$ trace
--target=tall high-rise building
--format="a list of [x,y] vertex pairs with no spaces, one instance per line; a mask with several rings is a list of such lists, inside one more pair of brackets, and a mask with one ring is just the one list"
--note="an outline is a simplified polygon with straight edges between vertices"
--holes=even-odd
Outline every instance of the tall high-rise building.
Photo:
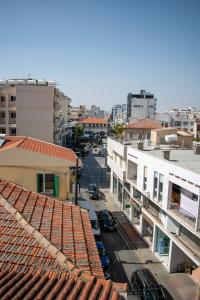
[[154,95],[144,90],[141,90],[139,94],[133,94],[129,93],[127,97],[127,122],[131,122],[141,118],[149,117],[154,118],[156,113],[156,103],[157,99],[155,99]]

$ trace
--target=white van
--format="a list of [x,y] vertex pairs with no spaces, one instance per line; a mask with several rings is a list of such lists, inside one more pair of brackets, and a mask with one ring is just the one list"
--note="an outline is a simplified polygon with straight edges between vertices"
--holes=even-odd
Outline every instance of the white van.
[[100,234],[100,231],[99,222],[95,211],[93,207],[89,201],[85,199],[78,199],[78,204],[80,207],[88,210],[90,220],[94,235],[97,236],[101,235]]

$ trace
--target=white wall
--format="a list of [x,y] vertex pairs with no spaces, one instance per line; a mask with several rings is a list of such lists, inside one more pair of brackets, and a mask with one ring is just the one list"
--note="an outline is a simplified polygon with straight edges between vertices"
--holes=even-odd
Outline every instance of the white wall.
[[29,136],[50,142],[54,142],[54,88],[50,86],[16,86],[16,111],[17,109],[16,117],[17,135]]

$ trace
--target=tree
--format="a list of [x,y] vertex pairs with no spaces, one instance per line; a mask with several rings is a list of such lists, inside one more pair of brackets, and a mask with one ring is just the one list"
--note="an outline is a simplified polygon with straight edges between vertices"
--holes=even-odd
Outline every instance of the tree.
[[116,136],[118,139],[122,134],[124,129],[123,125],[119,124],[117,124],[112,127],[112,131]]
[[74,142],[76,145],[78,137],[83,135],[83,131],[84,131],[83,125],[79,124],[76,124],[73,131],[74,135]]

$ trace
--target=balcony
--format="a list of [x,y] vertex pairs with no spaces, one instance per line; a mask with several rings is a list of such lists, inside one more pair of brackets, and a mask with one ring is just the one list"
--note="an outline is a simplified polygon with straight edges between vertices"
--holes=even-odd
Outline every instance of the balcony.
[[183,223],[188,225],[193,229],[195,228],[196,220],[196,218],[187,211],[182,208],[181,208],[175,203],[171,203],[170,208],[170,212],[172,216],[173,217],[177,220],[178,220]]
[[128,161],[128,166],[127,179],[131,184],[136,185],[137,183],[137,164],[129,160]]
[[189,191],[184,189],[177,185],[173,183],[171,183],[171,188],[172,190],[170,199],[169,204],[169,211],[172,217],[179,221],[180,223],[187,224],[190,228],[194,229],[196,224],[196,217],[198,209],[198,196],[194,194]]

